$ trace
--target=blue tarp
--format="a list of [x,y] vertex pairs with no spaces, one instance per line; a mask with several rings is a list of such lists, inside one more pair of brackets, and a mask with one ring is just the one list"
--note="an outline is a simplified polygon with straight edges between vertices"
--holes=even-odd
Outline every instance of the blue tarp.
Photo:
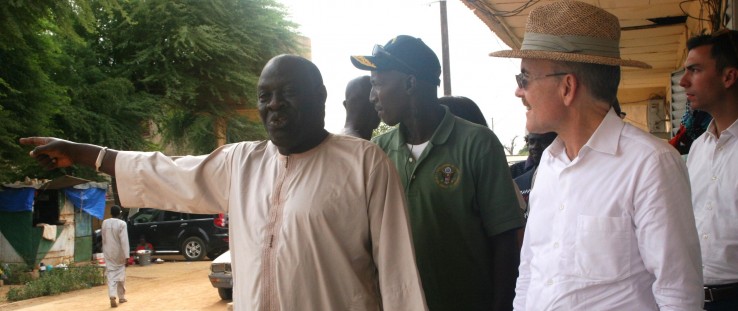
[[27,187],[21,188],[13,188],[3,187],[0,191],[0,211],[12,212],[33,211],[33,206],[34,196],[36,189]]
[[[107,183],[86,182],[88,183],[72,185],[74,183],[68,183],[61,185],[62,189],[56,188],[50,188],[63,191],[69,201],[77,208],[99,219],[103,220],[105,207]],[[10,187],[3,186],[0,190],[0,211],[7,212],[14,212],[33,211],[34,197],[39,186],[15,186],[11,185]],[[62,178],[57,181],[63,183],[69,181],[69,178]]]
[[89,187],[86,189],[78,189],[79,185],[72,188],[67,188],[63,189],[66,196],[72,203],[76,207],[98,219],[102,220],[104,218],[106,189],[94,187]]

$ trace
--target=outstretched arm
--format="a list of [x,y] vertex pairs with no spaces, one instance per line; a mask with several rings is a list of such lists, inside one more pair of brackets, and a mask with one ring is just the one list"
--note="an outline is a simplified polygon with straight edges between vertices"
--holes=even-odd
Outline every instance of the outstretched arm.
[[[35,158],[40,165],[50,170],[56,168],[68,167],[75,164],[83,165],[95,168],[96,162],[103,148],[96,145],[78,143],[51,137],[29,137],[20,139],[20,144],[37,146],[31,151],[30,155]],[[117,152],[107,148],[101,160],[99,171],[115,176],[115,160],[117,156]]]

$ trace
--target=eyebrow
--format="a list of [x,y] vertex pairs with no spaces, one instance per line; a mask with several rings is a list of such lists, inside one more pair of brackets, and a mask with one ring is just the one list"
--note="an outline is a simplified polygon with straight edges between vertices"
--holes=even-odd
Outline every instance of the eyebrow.
[[692,63],[694,64],[685,65],[684,68],[688,70],[694,69],[695,67],[699,67],[700,65],[696,63]]

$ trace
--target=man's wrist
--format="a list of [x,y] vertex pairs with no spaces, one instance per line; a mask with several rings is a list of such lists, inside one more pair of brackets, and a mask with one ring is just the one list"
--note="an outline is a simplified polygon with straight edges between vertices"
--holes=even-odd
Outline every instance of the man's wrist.
[[108,147],[102,147],[99,152],[95,162],[95,169],[98,173],[99,171],[99,170],[102,165],[104,159],[107,152]]

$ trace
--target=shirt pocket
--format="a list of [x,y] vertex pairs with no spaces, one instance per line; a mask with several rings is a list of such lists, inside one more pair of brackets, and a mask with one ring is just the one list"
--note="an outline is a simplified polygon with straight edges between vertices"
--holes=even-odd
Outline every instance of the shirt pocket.
[[585,280],[590,281],[612,281],[624,278],[629,274],[630,269],[631,245],[631,232],[630,217],[602,217],[579,215],[577,219],[577,225],[574,260],[574,273]]

